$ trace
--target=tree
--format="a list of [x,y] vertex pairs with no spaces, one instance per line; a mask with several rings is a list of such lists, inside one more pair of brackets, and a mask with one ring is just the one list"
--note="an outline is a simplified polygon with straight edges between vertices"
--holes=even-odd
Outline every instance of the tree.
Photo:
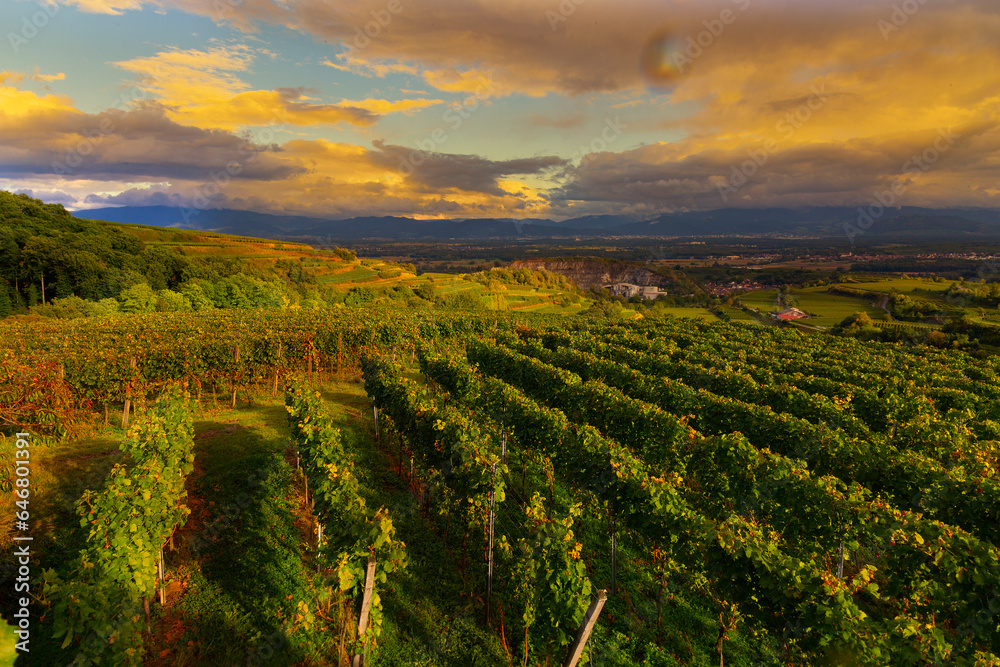
[[10,287],[5,283],[0,280],[0,318],[4,318],[12,314],[13,308],[10,296]]
[[162,247],[152,247],[144,250],[140,258],[144,265],[144,273],[151,286],[155,289],[162,289],[175,286],[181,282],[187,262],[186,258]]
[[190,310],[190,306],[184,296],[178,292],[166,289],[162,289],[157,294],[157,298],[155,307],[157,312],[177,312]]
[[929,332],[927,335],[927,343],[935,347],[943,348],[949,346],[949,336],[943,332],[934,330]]
[[119,312],[119,302],[113,298],[106,298],[90,305],[90,315],[97,317],[113,314]]
[[13,284],[18,280],[21,259],[20,254],[20,249],[11,233],[5,229],[0,229],[0,278],[4,279]]
[[120,311],[128,313],[149,313],[155,310],[157,299],[157,295],[147,283],[139,283],[129,288],[121,293],[118,298],[121,305]]
[[359,287],[351,289],[344,301],[345,306],[353,307],[372,302],[375,298],[375,294],[374,291],[367,287]]
[[50,283],[53,276],[58,274],[58,264],[55,257],[60,254],[60,246],[57,240],[44,237],[31,237],[25,244],[21,250],[21,256],[26,274],[32,285],[37,284],[41,287],[43,301],[51,296],[45,293],[44,281],[47,274]]
[[212,297],[216,306],[223,308],[273,308],[280,307],[283,301],[281,288],[274,284],[241,273],[219,280],[215,285]]
[[200,283],[196,281],[191,281],[182,285],[180,289],[180,293],[188,304],[188,309],[194,311],[203,311],[215,309],[215,305],[210,297]]
[[450,308],[466,310],[480,311],[485,309],[483,302],[479,296],[470,291],[462,291],[446,300],[446,306]]
[[432,301],[435,299],[437,292],[436,287],[428,282],[420,284],[413,292],[419,297],[427,301]]

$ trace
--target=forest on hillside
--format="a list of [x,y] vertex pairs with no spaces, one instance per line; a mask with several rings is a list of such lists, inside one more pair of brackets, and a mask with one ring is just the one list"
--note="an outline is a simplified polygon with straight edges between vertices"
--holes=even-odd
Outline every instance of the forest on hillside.
[[[320,299],[315,278],[293,260],[279,260],[269,265],[254,265],[243,257],[194,257],[184,254],[183,248],[147,244],[118,225],[76,218],[60,204],[47,204],[24,195],[0,191],[0,317],[44,306],[62,314],[97,315],[113,312],[144,312],[249,307],[277,307],[285,303]],[[345,258],[355,258],[351,251],[342,251]]]
[[436,284],[430,275],[414,282],[417,270],[413,265],[377,259],[359,259],[354,251],[336,247],[319,250],[303,245],[200,232],[95,221],[75,217],[60,204],[47,204],[23,194],[0,193],[0,317],[25,313],[58,318],[92,317],[118,313],[191,312],[227,309],[349,306],[383,303],[416,307],[441,307],[468,310],[498,309],[496,300],[514,290],[549,290],[567,305],[580,303],[579,290],[565,277],[544,271],[510,270],[500,267],[458,276]]

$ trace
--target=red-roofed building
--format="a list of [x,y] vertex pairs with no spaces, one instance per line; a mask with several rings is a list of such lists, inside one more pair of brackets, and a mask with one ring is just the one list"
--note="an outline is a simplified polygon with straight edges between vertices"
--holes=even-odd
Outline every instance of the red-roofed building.
[[809,317],[806,313],[796,308],[787,308],[772,316],[781,320],[790,320],[805,319]]

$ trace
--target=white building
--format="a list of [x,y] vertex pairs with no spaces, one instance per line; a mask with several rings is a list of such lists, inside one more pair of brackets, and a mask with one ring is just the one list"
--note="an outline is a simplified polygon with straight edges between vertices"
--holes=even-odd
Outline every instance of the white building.
[[603,286],[610,291],[611,296],[621,296],[629,299],[635,296],[641,296],[646,299],[653,300],[662,294],[666,294],[666,292],[661,291],[659,287],[655,286],[642,286],[624,282]]

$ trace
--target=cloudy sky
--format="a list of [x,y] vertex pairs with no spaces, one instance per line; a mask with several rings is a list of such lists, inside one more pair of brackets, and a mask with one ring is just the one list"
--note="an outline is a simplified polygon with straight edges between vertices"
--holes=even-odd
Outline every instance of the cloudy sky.
[[1000,206],[1000,2],[960,0],[196,0],[3,0],[0,14],[0,186],[76,208],[160,204],[330,216],[407,215],[418,217],[565,217],[605,213],[652,214],[674,210],[811,205],[864,205],[887,193],[906,206]]

